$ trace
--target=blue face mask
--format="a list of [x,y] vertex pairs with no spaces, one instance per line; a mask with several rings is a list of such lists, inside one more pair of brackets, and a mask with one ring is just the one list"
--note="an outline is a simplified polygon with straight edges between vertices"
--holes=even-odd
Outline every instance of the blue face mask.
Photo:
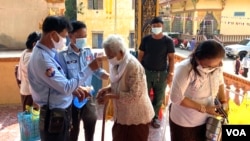
[[87,38],[76,38],[76,44],[75,44],[78,49],[81,49],[86,46]]

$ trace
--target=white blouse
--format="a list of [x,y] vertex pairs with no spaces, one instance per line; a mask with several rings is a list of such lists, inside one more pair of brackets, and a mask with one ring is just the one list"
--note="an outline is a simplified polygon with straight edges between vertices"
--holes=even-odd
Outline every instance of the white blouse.
[[29,61],[31,54],[31,52],[26,49],[22,52],[22,53],[20,58],[18,70],[18,76],[21,81],[20,89],[20,93],[23,95],[31,95],[31,92],[30,91],[28,78],[27,69]]
[[177,124],[181,126],[188,127],[192,127],[204,124],[206,120],[209,115],[206,113],[202,113],[194,109],[182,106],[180,104],[184,97],[187,97],[198,103],[205,105],[214,105],[214,99],[218,92],[220,85],[224,84],[223,73],[222,67],[216,68],[213,72],[209,73],[205,73],[199,70],[201,76],[196,75],[190,63],[190,58],[184,60],[175,66],[175,74],[174,76],[170,94],[170,98],[172,105],[170,116],[172,121]]

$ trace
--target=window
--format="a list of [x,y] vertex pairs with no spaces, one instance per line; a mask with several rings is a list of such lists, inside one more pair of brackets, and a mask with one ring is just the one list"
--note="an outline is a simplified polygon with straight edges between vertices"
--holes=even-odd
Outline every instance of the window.
[[135,39],[134,41],[135,37],[135,33],[134,32],[130,32],[129,37],[129,48],[134,48],[135,43]]
[[103,37],[103,33],[99,33],[101,32],[97,33],[92,33],[92,48],[102,48]]
[[245,16],[245,12],[234,12],[234,16],[243,16],[244,17]]
[[103,0],[88,0],[88,9],[97,9],[95,10],[99,9],[103,9]]

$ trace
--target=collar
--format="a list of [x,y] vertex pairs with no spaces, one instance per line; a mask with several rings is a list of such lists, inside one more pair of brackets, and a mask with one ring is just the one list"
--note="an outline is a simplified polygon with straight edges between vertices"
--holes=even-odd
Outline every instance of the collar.
[[[68,51],[68,54],[72,54],[72,53],[76,54],[78,53],[74,51],[69,42],[67,53]],[[86,50],[84,47],[81,51],[80,49],[80,53],[84,53]]]
[[47,52],[50,56],[54,58],[57,53],[56,49],[54,48],[51,49],[44,45],[40,43],[40,40],[36,45],[36,47],[41,49]]

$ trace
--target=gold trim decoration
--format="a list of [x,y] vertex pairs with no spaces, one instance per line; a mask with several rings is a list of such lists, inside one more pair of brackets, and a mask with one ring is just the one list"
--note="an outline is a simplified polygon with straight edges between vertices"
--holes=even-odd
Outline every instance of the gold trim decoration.
[[66,1],[64,0],[44,0],[48,3],[64,3]]

